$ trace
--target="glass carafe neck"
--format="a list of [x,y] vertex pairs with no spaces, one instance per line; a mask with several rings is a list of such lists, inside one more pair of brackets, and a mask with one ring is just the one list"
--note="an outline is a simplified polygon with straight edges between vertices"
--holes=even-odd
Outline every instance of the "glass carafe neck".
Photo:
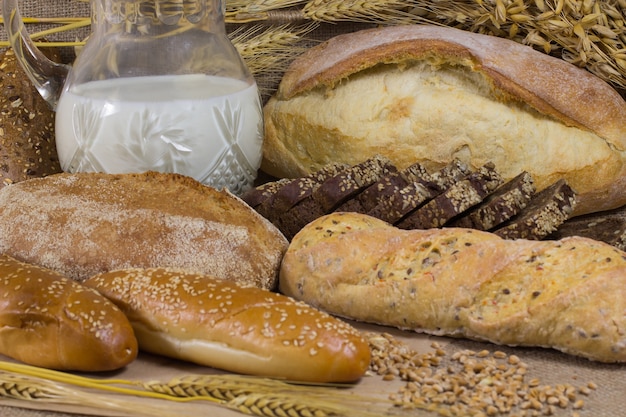
[[92,0],[92,15],[94,31],[103,29],[108,30],[112,29],[136,35],[153,35],[157,32],[169,31],[174,27],[186,27],[196,25],[203,25],[205,30],[216,31],[222,30],[224,21],[224,4],[222,0]]

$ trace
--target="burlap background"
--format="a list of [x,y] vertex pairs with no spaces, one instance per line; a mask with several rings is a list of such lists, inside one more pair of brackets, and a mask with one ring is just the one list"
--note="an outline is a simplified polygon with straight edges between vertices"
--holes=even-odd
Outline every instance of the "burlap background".
[[[593,381],[600,387],[593,395],[585,399],[586,405],[584,409],[579,412],[580,416],[591,416],[620,417],[626,415],[626,367],[618,365],[604,365],[594,364],[587,361],[569,357],[552,351],[529,350],[514,351],[530,365],[534,373],[547,383],[582,383],[586,381]],[[73,0],[20,0],[22,15],[27,16],[88,16],[89,10],[89,4]],[[0,415],[7,417],[70,417],[77,414],[36,411],[13,407],[3,406],[0,399]],[[356,30],[364,26],[351,24],[322,26],[310,36],[316,40],[321,40],[342,32]],[[80,39],[87,35],[89,30],[85,30],[66,33],[49,38],[51,40],[67,40]],[[470,342],[455,341],[450,345],[452,349],[459,349],[469,347],[480,349],[484,346]],[[64,54],[67,60],[72,60],[73,50],[67,50]],[[2,28],[1,37],[6,40],[6,34]],[[566,416],[571,415],[571,409],[561,415]],[[258,80],[261,84],[264,80]]]

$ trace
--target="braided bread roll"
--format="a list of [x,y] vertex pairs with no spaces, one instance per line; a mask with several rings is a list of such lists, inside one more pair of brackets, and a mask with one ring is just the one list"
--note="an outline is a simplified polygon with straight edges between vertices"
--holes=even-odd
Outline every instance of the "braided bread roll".
[[282,292],[338,316],[437,335],[463,337],[507,345],[547,347],[600,362],[626,362],[626,254],[610,245],[582,237],[571,237],[556,241],[504,240],[491,233],[459,228],[416,230],[400,230],[372,217],[354,213],[333,213],[310,223],[295,236],[283,260],[279,281]]

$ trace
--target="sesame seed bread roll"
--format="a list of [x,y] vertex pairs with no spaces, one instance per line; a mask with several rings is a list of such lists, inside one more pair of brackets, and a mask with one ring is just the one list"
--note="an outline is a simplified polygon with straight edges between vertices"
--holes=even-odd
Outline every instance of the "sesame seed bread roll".
[[211,274],[219,278],[237,280],[243,284],[268,289],[276,287],[279,265],[288,242],[279,230],[240,199],[226,190],[217,190],[184,175],[150,172],[136,174],[64,173],[21,182],[0,189],[0,251],[23,261],[52,269],[79,282],[100,272],[131,267],[170,267]]
[[524,170],[531,174],[539,191],[560,179],[565,179],[581,198],[575,214],[611,209],[626,204],[626,102],[617,91],[600,78],[567,62],[511,40],[452,28],[427,25],[398,25],[358,31],[340,35],[308,50],[294,61],[283,77],[277,92],[264,107],[265,129],[262,170],[273,176],[294,178],[307,175],[332,162],[353,165],[379,153],[387,157],[400,169],[419,162],[430,170],[436,170],[457,158],[473,169],[492,161],[507,182]]
[[92,372],[116,370],[125,366],[136,358],[138,351],[137,341],[128,319],[113,303],[97,292],[48,269],[24,263],[6,255],[0,255],[0,354],[7,356],[30,365],[59,370]]
[[279,280],[281,292],[338,316],[430,334],[470,338],[504,345],[545,347],[601,362],[626,363],[626,253],[602,242],[580,237],[573,237],[550,241],[505,240],[492,233],[461,228],[402,230],[369,216],[355,213],[333,213],[315,220],[300,231],[293,239],[283,261]]
[[102,273],[88,279],[83,284],[96,289],[115,303],[126,313],[137,335],[140,350],[242,374],[257,375],[306,382],[352,382],[360,379],[369,366],[370,356],[369,345],[355,328],[342,321],[283,295],[253,287],[243,287],[233,282],[220,280],[210,276],[160,268],[139,269],[135,268]]

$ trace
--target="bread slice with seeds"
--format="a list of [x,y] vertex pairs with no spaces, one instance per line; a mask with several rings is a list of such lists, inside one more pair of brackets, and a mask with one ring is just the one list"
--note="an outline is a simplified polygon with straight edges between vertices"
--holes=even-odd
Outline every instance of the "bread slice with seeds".
[[506,239],[526,239],[541,240],[553,232],[568,219],[573,211],[576,204],[576,193],[563,178],[550,186],[540,191],[531,201],[523,211],[500,227],[495,229],[494,233],[499,236]]
[[454,217],[483,201],[485,197],[494,192],[496,188],[502,184],[503,180],[492,164],[486,164],[477,171],[471,173],[466,177],[450,187],[442,193],[407,215],[395,224],[401,229],[422,229],[442,227],[447,222]]
[[287,211],[300,202],[311,195],[322,183],[349,168],[347,164],[330,163],[314,173],[308,175],[303,177],[294,179],[275,193],[271,207],[274,213],[281,213]]
[[437,171],[431,174],[422,175],[418,164],[413,165],[404,171],[407,177],[411,181],[408,185],[402,188],[395,188],[389,197],[379,199],[375,206],[366,213],[372,216],[385,221],[389,223],[394,224],[418,207],[450,187],[460,179],[468,175],[470,171],[467,166],[458,160],[456,160]]
[[312,197],[320,206],[323,212],[327,213],[331,212],[337,207],[348,199],[359,193],[389,173],[397,170],[388,158],[378,155],[374,156],[337,174],[323,183],[312,193]]
[[500,186],[494,193],[490,195],[481,203],[472,209],[447,223],[446,227],[461,227],[470,228],[487,231],[503,223],[518,214],[529,202],[536,191],[532,177],[529,173],[524,171],[511,180]]
[[283,186],[292,181],[291,179],[283,178],[274,181],[270,181],[248,190],[241,195],[241,199],[254,209],[258,211],[262,204],[265,203],[273,197]]
[[589,238],[607,243],[621,250],[626,250],[626,206],[613,210],[589,214],[568,219],[554,232],[548,236],[548,239],[559,239],[572,236],[580,236]]
[[393,170],[358,194],[353,198],[349,199],[333,211],[343,211],[367,213],[375,207],[379,202],[393,197],[401,189],[417,181],[428,184],[430,176],[423,165],[416,163],[403,170],[397,171]]

